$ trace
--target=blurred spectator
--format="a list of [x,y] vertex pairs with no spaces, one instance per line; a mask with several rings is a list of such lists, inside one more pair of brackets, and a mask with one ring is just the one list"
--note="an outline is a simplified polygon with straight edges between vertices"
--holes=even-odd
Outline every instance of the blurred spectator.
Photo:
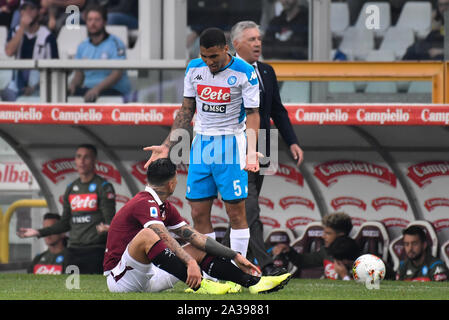
[[[39,12],[40,4],[39,0],[22,0],[20,7],[20,24],[15,28],[10,30],[5,48],[5,53],[9,56],[15,56],[16,59],[59,59],[58,51],[56,39],[47,27],[39,25]],[[1,95],[2,101],[16,101],[18,97],[22,95],[27,96],[36,95],[40,92],[38,91],[40,78],[38,70],[15,70],[11,81],[6,88],[2,91]]]
[[0,26],[5,26],[9,28],[11,23],[12,18],[14,11],[18,6],[19,4],[19,0],[0,0]]
[[[350,216],[342,212],[338,212],[327,215],[323,218],[322,223],[324,228],[323,233],[324,246],[317,252],[300,254],[293,248],[285,244],[279,244],[274,247],[272,251],[275,260],[289,261],[300,269],[324,266],[324,278],[348,280],[348,274],[347,265],[349,260],[357,258],[359,250],[355,241],[349,235],[353,226]],[[338,255],[333,258],[332,253]],[[337,241],[335,240],[338,238],[344,238]]]
[[62,26],[66,23],[67,18],[72,12],[66,13],[67,7],[72,6],[77,6],[81,13],[86,4],[86,0],[41,0],[41,18],[43,23],[46,24],[49,29],[57,35]]
[[283,10],[280,16],[273,18],[268,25],[263,41],[264,49],[264,59],[278,59],[301,60],[308,60],[308,10],[306,6],[301,6],[297,0],[279,0],[283,6]]
[[426,38],[422,40],[418,40],[408,48],[402,60],[444,60],[444,13],[449,7],[449,0],[438,0],[438,8],[437,19],[442,23],[439,25],[433,26],[437,29],[432,30]]
[[447,267],[441,260],[432,256],[427,246],[426,235],[423,229],[418,226],[410,226],[402,231],[403,235],[403,241],[406,257],[405,261],[401,261],[396,277],[397,280],[420,281],[447,281],[449,274]]
[[[45,243],[48,247],[47,250],[37,255],[33,260],[28,270],[28,273],[41,274],[61,274],[65,272],[63,267],[66,253],[66,243],[67,239],[64,233],[48,235],[44,239]],[[53,225],[57,222],[61,220],[61,216],[56,213],[46,213],[43,218],[43,227],[45,228]]]
[[103,260],[109,226],[115,213],[115,191],[111,183],[96,174],[97,150],[95,146],[88,144],[83,144],[76,147],[75,160],[75,165],[79,178],[68,185],[63,196],[63,211],[61,220],[50,226],[36,230],[31,228],[20,228],[17,235],[22,238],[33,237],[44,237],[69,231],[69,236],[67,252],[65,256],[65,266],[77,265],[81,274],[103,274]]
[[[105,29],[107,18],[107,13],[105,7],[97,5],[91,5],[86,10],[86,23],[88,34],[88,39],[79,44],[75,59],[111,59],[126,60],[126,48],[122,41],[116,36],[107,33]],[[95,102],[100,95],[119,96],[123,96],[129,94],[131,90],[130,83],[126,71],[118,70],[76,70],[73,78],[69,86],[69,95],[84,96],[84,102]]]
[[107,25],[122,25],[127,26],[128,29],[138,29],[138,0],[110,0],[108,6]]

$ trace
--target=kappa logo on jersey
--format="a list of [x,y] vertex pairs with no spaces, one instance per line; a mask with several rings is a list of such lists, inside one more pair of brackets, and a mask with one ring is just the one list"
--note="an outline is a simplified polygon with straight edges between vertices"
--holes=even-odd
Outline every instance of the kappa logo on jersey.
[[249,82],[250,82],[255,79],[257,79],[257,75],[255,71],[254,70],[251,74],[251,76],[249,80]]
[[203,102],[203,106],[202,109],[204,112],[219,113],[226,113],[226,105],[214,105],[204,104]]
[[199,80],[199,81],[204,79],[202,77],[199,73],[195,78],[194,76],[194,80]]
[[198,97],[202,100],[206,102],[219,103],[230,103],[231,101],[231,97],[230,88],[228,87],[221,87],[201,85],[197,85],[197,91]]
[[95,193],[93,194],[77,194],[69,195],[69,201],[72,212],[97,211],[98,207],[98,203],[97,194]]

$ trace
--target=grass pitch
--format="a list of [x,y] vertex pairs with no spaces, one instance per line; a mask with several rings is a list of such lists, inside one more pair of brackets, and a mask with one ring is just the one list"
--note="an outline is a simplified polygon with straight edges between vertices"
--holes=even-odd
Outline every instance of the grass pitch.
[[144,300],[228,300],[238,301],[251,300],[449,300],[449,282],[424,282],[381,281],[380,290],[369,290],[362,284],[351,281],[338,281],[315,279],[293,279],[280,291],[268,294],[251,295],[247,289],[238,294],[216,295],[187,294],[183,291],[188,287],[182,283],[178,283],[173,289],[158,293],[130,293],[122,294],[109,292],[106,285],[106,278],[101,275],[81,275],[79,281],[79,288],[67,289],[75,284],[68,275],[41,275],[0,273],[0,300]]

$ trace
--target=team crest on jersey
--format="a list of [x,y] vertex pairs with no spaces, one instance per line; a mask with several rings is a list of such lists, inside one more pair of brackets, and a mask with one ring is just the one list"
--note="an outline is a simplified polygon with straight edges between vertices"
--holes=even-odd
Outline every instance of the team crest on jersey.
[[91,183],[88,188],[90,192],[94,192],[96,189],[96,184],[95,183]]
[[230,76],[227,81],[227,82],[229,85],[233,85],[235,84],[237,80],[236,76]]

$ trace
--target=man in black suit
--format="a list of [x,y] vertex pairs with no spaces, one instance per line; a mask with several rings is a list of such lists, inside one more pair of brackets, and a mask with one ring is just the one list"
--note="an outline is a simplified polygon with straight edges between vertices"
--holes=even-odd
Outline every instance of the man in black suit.
[[[270,118],[273,120],[282,137],[289,147],[292,156],[298,166],[303,162],[303,151],[299,146],[298,141],[288,117],[288,113],[281,101],[276,74],[270,65],[258,61],[262,51],[262,41],[259,26],[255,23],[251,21],[242,21],[233,26],[231,33],[231,40],[237,56],[254,66],[259,79],[260,91],[260,105],[259,109],[260,117],[260,129],[266,129],[266,152],[265,156],[269,157],[270,147]],[[246,213],[248,225],[250,229],[249,253],[256,258],[259,265],[264,275],[274,275],[287,272],[274,266],[272,257],[266,252],[263,237],[263,225],[260,219],[260,209],[258,201],[259,196],[262,186],[264,176],[259,172],[256,173],[248,172],[248,197],[246,200]]]

